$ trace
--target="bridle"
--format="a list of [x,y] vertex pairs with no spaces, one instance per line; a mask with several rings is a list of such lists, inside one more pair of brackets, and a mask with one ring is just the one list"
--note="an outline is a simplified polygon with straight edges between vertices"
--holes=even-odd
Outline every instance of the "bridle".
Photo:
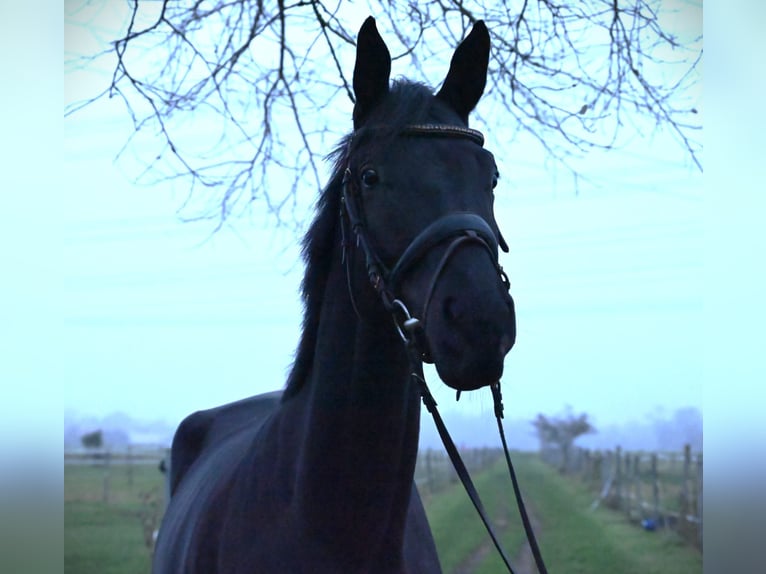
[[[487,251],[495,268],[508,291],[511,283],[498,261],[498,248],[508,249],[500,233],[494,231],[484,218],[474,213],[456,212],[441,217],[424,228],[409,244],[392,267],[387,267],[373,249],[362,210],[360,189],[354,179],[349,163],[343,175],[340,215],[343,255],[351,301],[357,315],[361,316],[355,302],[351,281],[350,263],[346,253],[349,246],[346,227],[347,223],[365,257],[365,264],[369,280],[387,311],[392,315],[396,328],[406,347],[410,365],[411,377],[417,385],[424,404],[433,417],[438,431],[453,465],[509,572],[513,573],[508,556],[502,547],[455,445],[450,436],[438,411],[436,403],[427,386],[423,372],[423,362],[431,362],[424,336],[426,316],[438,281],[449,261],[460,247],[470,244],[480,245]],[[414,316],[401,299],[396,297],[402,277],[409,271],[432,249],[449,240],[448,244],[430,279],[420,317]],[[521,496],[515,472],[511,463],[502,423],[503,407],[499,381],[491,385],[496,419],[520,514],[538,570],[542,574],[547,572]],[[484,137],[481,132],[465,127],[437,124],[406,125],[399,133],[412,136],[468,139],[483,147]]]
[[[359,188],[355,183],[349,166],[345,170],[342,183],[341,222],[344,250],[348,247],[345,226],[346,217],[359,246],[364,254],[368,278],[386,308],[394,317],[396,327],[405,343],[424,329],[428,310],[438,279],[449,261],[459,247],[468,243],[478,244],[486,249],[506,288],[510,290],[510,283],[498,260],[498,245],[507,251],[507,246],[499,233],[495,233],[486,221],[475,213],[457,212],[448,214],[431,223],[414,238],[391,268],[385,265],[372,248],[361,207],[361,196]],[[403,276],[430,250],[448,239],[452,239],[432,276],[419,318],[412,315],[404,303],[395,296]],[[463,138],[483,145],[484,138],[480,131],[457,126],[430,124],[420,124],[403,127],[402,135],[410,135]],[[428,361],[428,349],[422,348],[422,357]],[[350,283],[349,269],[347,264],[347,277]]]

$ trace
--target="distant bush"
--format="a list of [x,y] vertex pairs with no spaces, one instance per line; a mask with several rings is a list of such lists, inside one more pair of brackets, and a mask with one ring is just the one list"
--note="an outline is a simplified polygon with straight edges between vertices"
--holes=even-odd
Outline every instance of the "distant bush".
[[103,447],[103,434],[101,430],[96,430],[82,435],[81,440],[82,445],[86,448],[92,449],[99,448]]

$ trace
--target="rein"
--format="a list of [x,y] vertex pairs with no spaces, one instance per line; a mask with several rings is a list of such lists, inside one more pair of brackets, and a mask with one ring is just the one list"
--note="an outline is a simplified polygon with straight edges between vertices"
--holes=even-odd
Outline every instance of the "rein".
[[[462,459],[437,409],[437,404],[427,386],[422,363],[431,361],[423,336],[428,308],[438,280],[450,259],[459,247],[467,243],[479,244],[486,249],[506,288],[510,290],[510,283],[498,260],[498,245],[507,250],[501,235],[495,233],[483,218],[473,213],[453,213],[439,218],[419,233],[405,250],[392,269],[388,269],[372,250],[361,208],[359,191],[352,186],[352,174],[349,166],[345,171],[342,184],[341,223],[343,253],[352,305],[359,316],[351,287],[350,266],[346,258],[347,240],[344,220],[347,217],[357,245],[363,251],[369,280],[387,310],[391,313],[397,330],[405,345],[409,359],[411,376],[419,391],[422,401],[434,420],[438,432],[453,465],[466,491],[509,572],[514,574],[510,561],[500,542]],[[449,239],[451,240],[430,281],[420,318],[413,317],[403,302],[394,296],[401,276],[432,248]],[[503,406],[499,381],[491,385],[496,420],[520,515],[539,573],[548,574],[521,495],[516,475],[510,457],[502,424]],[[481,146],[484,142],[484,135],[477,130],[457,126],[433,124],[418,124],[404,127],[402,135],[463,138],[471,140]]]

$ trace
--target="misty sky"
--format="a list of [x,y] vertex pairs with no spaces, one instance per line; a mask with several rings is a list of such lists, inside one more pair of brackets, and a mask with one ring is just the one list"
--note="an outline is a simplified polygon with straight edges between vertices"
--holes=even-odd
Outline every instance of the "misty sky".
[[[176,213],[186,195],[180,189],[134,186],[131,160],[113,161],[132,130],[119,101],[99,103],[65,120],[62,247],[63,346],[57,352],[66,408],[91,416],[123,411],[137,418],[162,419],[174,424],[191,411],[282,387],[297,343],[302,311],[297,292],[302,273],[295,234],[276,230],[268,218],[235,221],[211,237],[211,223],[181,223]],[[492,148],[492,127],[473,123],[488,135],[488,146],[499,158],[503,177],[497,191],[496,216],[512,251],[501,259],[511,278],[518,323],[517,344],[508,356],[503,384],[508,418],[529,419],[539,412],[558,413],[567,406],[590,413],[597,426],[638,420],[686,406],[702,408],[703,369],[699,351],[705,344],[703,225],[705,215],[701,175],[675,143],[663,135],[633,139],[625,151],[589,155],[581,161],[583,173],[597,184],[573,191],[572,180],[523,145],[505,151]],[[489,391],[463,395],[459,404],[431,370],[431,386],[443,409],[491,414]],[[83,92],[75,76],[65,77],[67,95]]]

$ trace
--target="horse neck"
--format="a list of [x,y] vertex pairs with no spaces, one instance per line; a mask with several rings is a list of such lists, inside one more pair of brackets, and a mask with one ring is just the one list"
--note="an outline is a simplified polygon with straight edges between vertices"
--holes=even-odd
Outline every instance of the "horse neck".
[[329,540],[343,543],[343,552],[353,554],[350,541],[368,558],[378,548],[378,554],[394,559],[400,555],[407,509],[411,492],[418,442],[420,407],[417,391],[410,380],[406,352],[389,316],[368,285],[354,284],[356,302],[364,319],[359,318],[353,307],[340,254],[336,253],[327,283],[320,317],[315,354],[307,386],[303,391],[306,413],[302,450],[297,466],[296,493],[309,517]]

